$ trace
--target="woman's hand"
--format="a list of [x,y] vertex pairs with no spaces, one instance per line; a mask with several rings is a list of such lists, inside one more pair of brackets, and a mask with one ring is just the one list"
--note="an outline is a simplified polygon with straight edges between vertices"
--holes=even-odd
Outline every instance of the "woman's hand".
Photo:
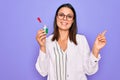
[[46,46],[45,47],[46,43],[46,35],[45,31],[41,29],[41,30],[38,31],[36,37],[36,39],[39,45],[40,45],[40,49],[44,52],[45,52]]
[[104,31],[96,37],[96,39],[94,43],[92,51],[94,55],[94,56],[98,57],[98,54],[101,49],[106,45],[106,37],[105,36],[106,30]]

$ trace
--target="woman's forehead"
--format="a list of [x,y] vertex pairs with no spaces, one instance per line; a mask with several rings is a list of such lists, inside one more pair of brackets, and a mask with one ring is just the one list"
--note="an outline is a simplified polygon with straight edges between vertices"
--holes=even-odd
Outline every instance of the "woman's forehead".
[[73,12],[70,8],[66,7],[62,7],[62,8],[59,9],[61,10],[57,11],[65,14],[73,14]]

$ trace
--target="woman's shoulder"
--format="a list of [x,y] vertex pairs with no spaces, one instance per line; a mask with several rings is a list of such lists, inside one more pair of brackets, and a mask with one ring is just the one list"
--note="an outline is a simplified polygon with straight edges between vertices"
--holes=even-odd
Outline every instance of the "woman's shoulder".
[[86,38],[85,37],[85,35],[81,34],[76,34],[76,39]]
[[82,34],[77,34],[76,37],[77,42],[80,42],[83,41],[81,42],[86,41],[86,36]]
[[47,41],[50,41],[51,43],[53,36],[53,34],[52,34],[47,37]]

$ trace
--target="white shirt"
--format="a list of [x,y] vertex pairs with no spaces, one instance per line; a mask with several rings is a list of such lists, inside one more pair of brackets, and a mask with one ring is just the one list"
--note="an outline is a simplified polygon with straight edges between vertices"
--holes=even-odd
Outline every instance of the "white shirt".
[[77,44],[78,45],[76,45],[68,39],[67,47],[66,51],[61,50],[61,49],[57,41],[56,40],[54,41],[51,40],[53,35],[49,36],[46,41],[46,53],[45,53],[40,50],[40,51],[36,64],[36,68],[39,73],[43,76],[47,76],[48,74],[47,80],[87,80],[86,74],[89,75],[91,75],[97,72],[98,68],[98,62],[100,59],[100,54],[98,58],[95,57],[90,51],[88,43],[84,35],[81,35],[77,34],[76,36]]

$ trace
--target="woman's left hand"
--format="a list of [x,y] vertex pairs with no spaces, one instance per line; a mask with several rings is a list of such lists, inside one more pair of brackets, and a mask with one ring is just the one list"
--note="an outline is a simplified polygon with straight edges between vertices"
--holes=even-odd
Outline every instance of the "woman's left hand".
[[104,31],[96,37],[96,39],[93,46],[93,50],[92,50],[94,55],[97,57],[99,52],[106,44],[106,37],[105,36],[106,30]]

